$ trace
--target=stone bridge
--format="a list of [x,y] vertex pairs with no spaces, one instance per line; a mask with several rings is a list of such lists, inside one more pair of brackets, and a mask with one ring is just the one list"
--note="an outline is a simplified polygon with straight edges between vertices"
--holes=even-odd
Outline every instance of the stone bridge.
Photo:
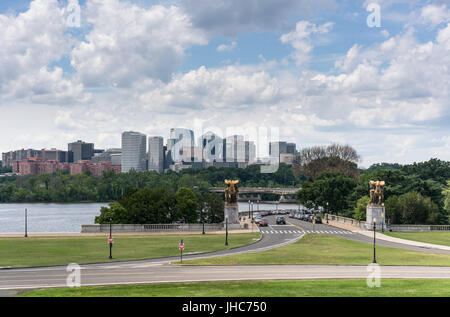
[[[295,194],[302,188],[278,188],[256,187],[239,187],[239,201],[246,201],[250,200],[253,201],[261,200],[261,194],[275,194],[280,196],[280,202],[296,202]],[[212,192],[222,193],[226,191],[224,187],[211,187],[210,190]]]

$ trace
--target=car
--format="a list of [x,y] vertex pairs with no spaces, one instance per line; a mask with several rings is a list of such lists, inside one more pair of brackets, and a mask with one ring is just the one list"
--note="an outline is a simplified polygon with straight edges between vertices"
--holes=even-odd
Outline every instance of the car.
[[254,223],[258,224],[262,219],[262,217],[258,215],[255,215],[253,218]]
[[267,216],[267,213],[265,212],[260,212],[260,216],[263,217]]
[[262,227],[267,227],[268,225],[268,221],[265,219],[261,219],[260,223],[259,221],[259,226]]
[[322,221],[321,217],[317,216],[314,216],[313,218],[315,221],[315,223],[320,224],[322,223]]
[[284,217],[277,217],[276,220],[276,224],[279,225],[281,224],[286,225],[286,221]]

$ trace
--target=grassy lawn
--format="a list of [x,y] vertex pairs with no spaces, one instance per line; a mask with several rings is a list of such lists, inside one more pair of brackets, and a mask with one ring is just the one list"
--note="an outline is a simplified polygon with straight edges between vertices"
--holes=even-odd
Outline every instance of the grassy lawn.
[[385,234],[393,237],[410,240],[422,242],[427,243],[437,244],[446,246],[450,246],[450,232],[385,232]]
[[353,280],[312,280],[268,281],[226,282],[185,283],[167,284],[155,284],[97,287],[89,287],[39,290],[22,294],[21,296],[37,297],[137,297],[259,297],[379,297],[420,296],[450,296],[450,280],[416,279],[418,280],[382,279],[380,288],[368,288],[364,279],[357,279]]
[[[106,235],[103,237],[40,237],[18,238],[0,238],[0,267],[10,266],[15,267],[55,265],[73,263],[108,262],[109,248]],[[225,247],[225,236],[216,234],[196,235],[132,236],[116,236],[113,248],[113,261],[175,256],[180,255],[178,247],[180,239],[184,239],[185,248],[184,253],[216,251],[248,244],[254,242],[254,238],[259,238],[259,233],[229,234],[229,246]]]
[[[187,261],[183,261],[183,265],[234,265],[257,264],[357,264],[366,265],[372,261],[373,257],[373,248],[371,244],[360,242],[318,234],[308,234],[295,243],[282,247],[259,253],[245,254],[240,255]],[[421,265],[450,266],[450,255],[440,254],[425,253],[381,246],[377,246],[376,250],[377,258],[377,262],[382,265]]]

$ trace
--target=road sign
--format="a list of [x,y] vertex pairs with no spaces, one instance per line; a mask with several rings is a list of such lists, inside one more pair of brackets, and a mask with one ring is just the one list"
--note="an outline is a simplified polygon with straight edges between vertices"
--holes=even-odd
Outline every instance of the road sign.
[[184,250],[184,240],[181,240],[179,246],[179,248],[181,251]]
[[112,237],[108,237],[108,242],[109,244],[113,244],[114,242],[114,238]]

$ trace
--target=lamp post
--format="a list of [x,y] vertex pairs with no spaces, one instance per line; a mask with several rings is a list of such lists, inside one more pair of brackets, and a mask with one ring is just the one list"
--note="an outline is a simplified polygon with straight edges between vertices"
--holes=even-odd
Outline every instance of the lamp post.
[[203,208],[201,208],[202,225],[202,233],[204,236],[205,232],[205,223],[203,211]]
[[228,216],[224,217],[226,218],[226,237],[225,246],[228,246]]
[[27,207],[25,210],[25,233],[24,237],[28,237],[27,230]]
[[[109,259],[112,259],[112,242],[110,242],[109,245],[110,252]],[[110,240],[112,237],[112,218],[110,218]]]
[[382,219],[382,231],[384,234],[384,224],[385,220],[384,216],[384,212],[381,213]]
[[252,216],[251,213],[250,209],[251,205],[251,201],[249,200],[248,199],[249,209],[249,214],[248,215],[250,219],[252,219],[251,216]]
[[376,237],[375,239],[376,231],[376,218],[373,218],[373,223],[374,239],[373,245],[374,249],[373,258],[373,263],[377,263],[376,260]]

